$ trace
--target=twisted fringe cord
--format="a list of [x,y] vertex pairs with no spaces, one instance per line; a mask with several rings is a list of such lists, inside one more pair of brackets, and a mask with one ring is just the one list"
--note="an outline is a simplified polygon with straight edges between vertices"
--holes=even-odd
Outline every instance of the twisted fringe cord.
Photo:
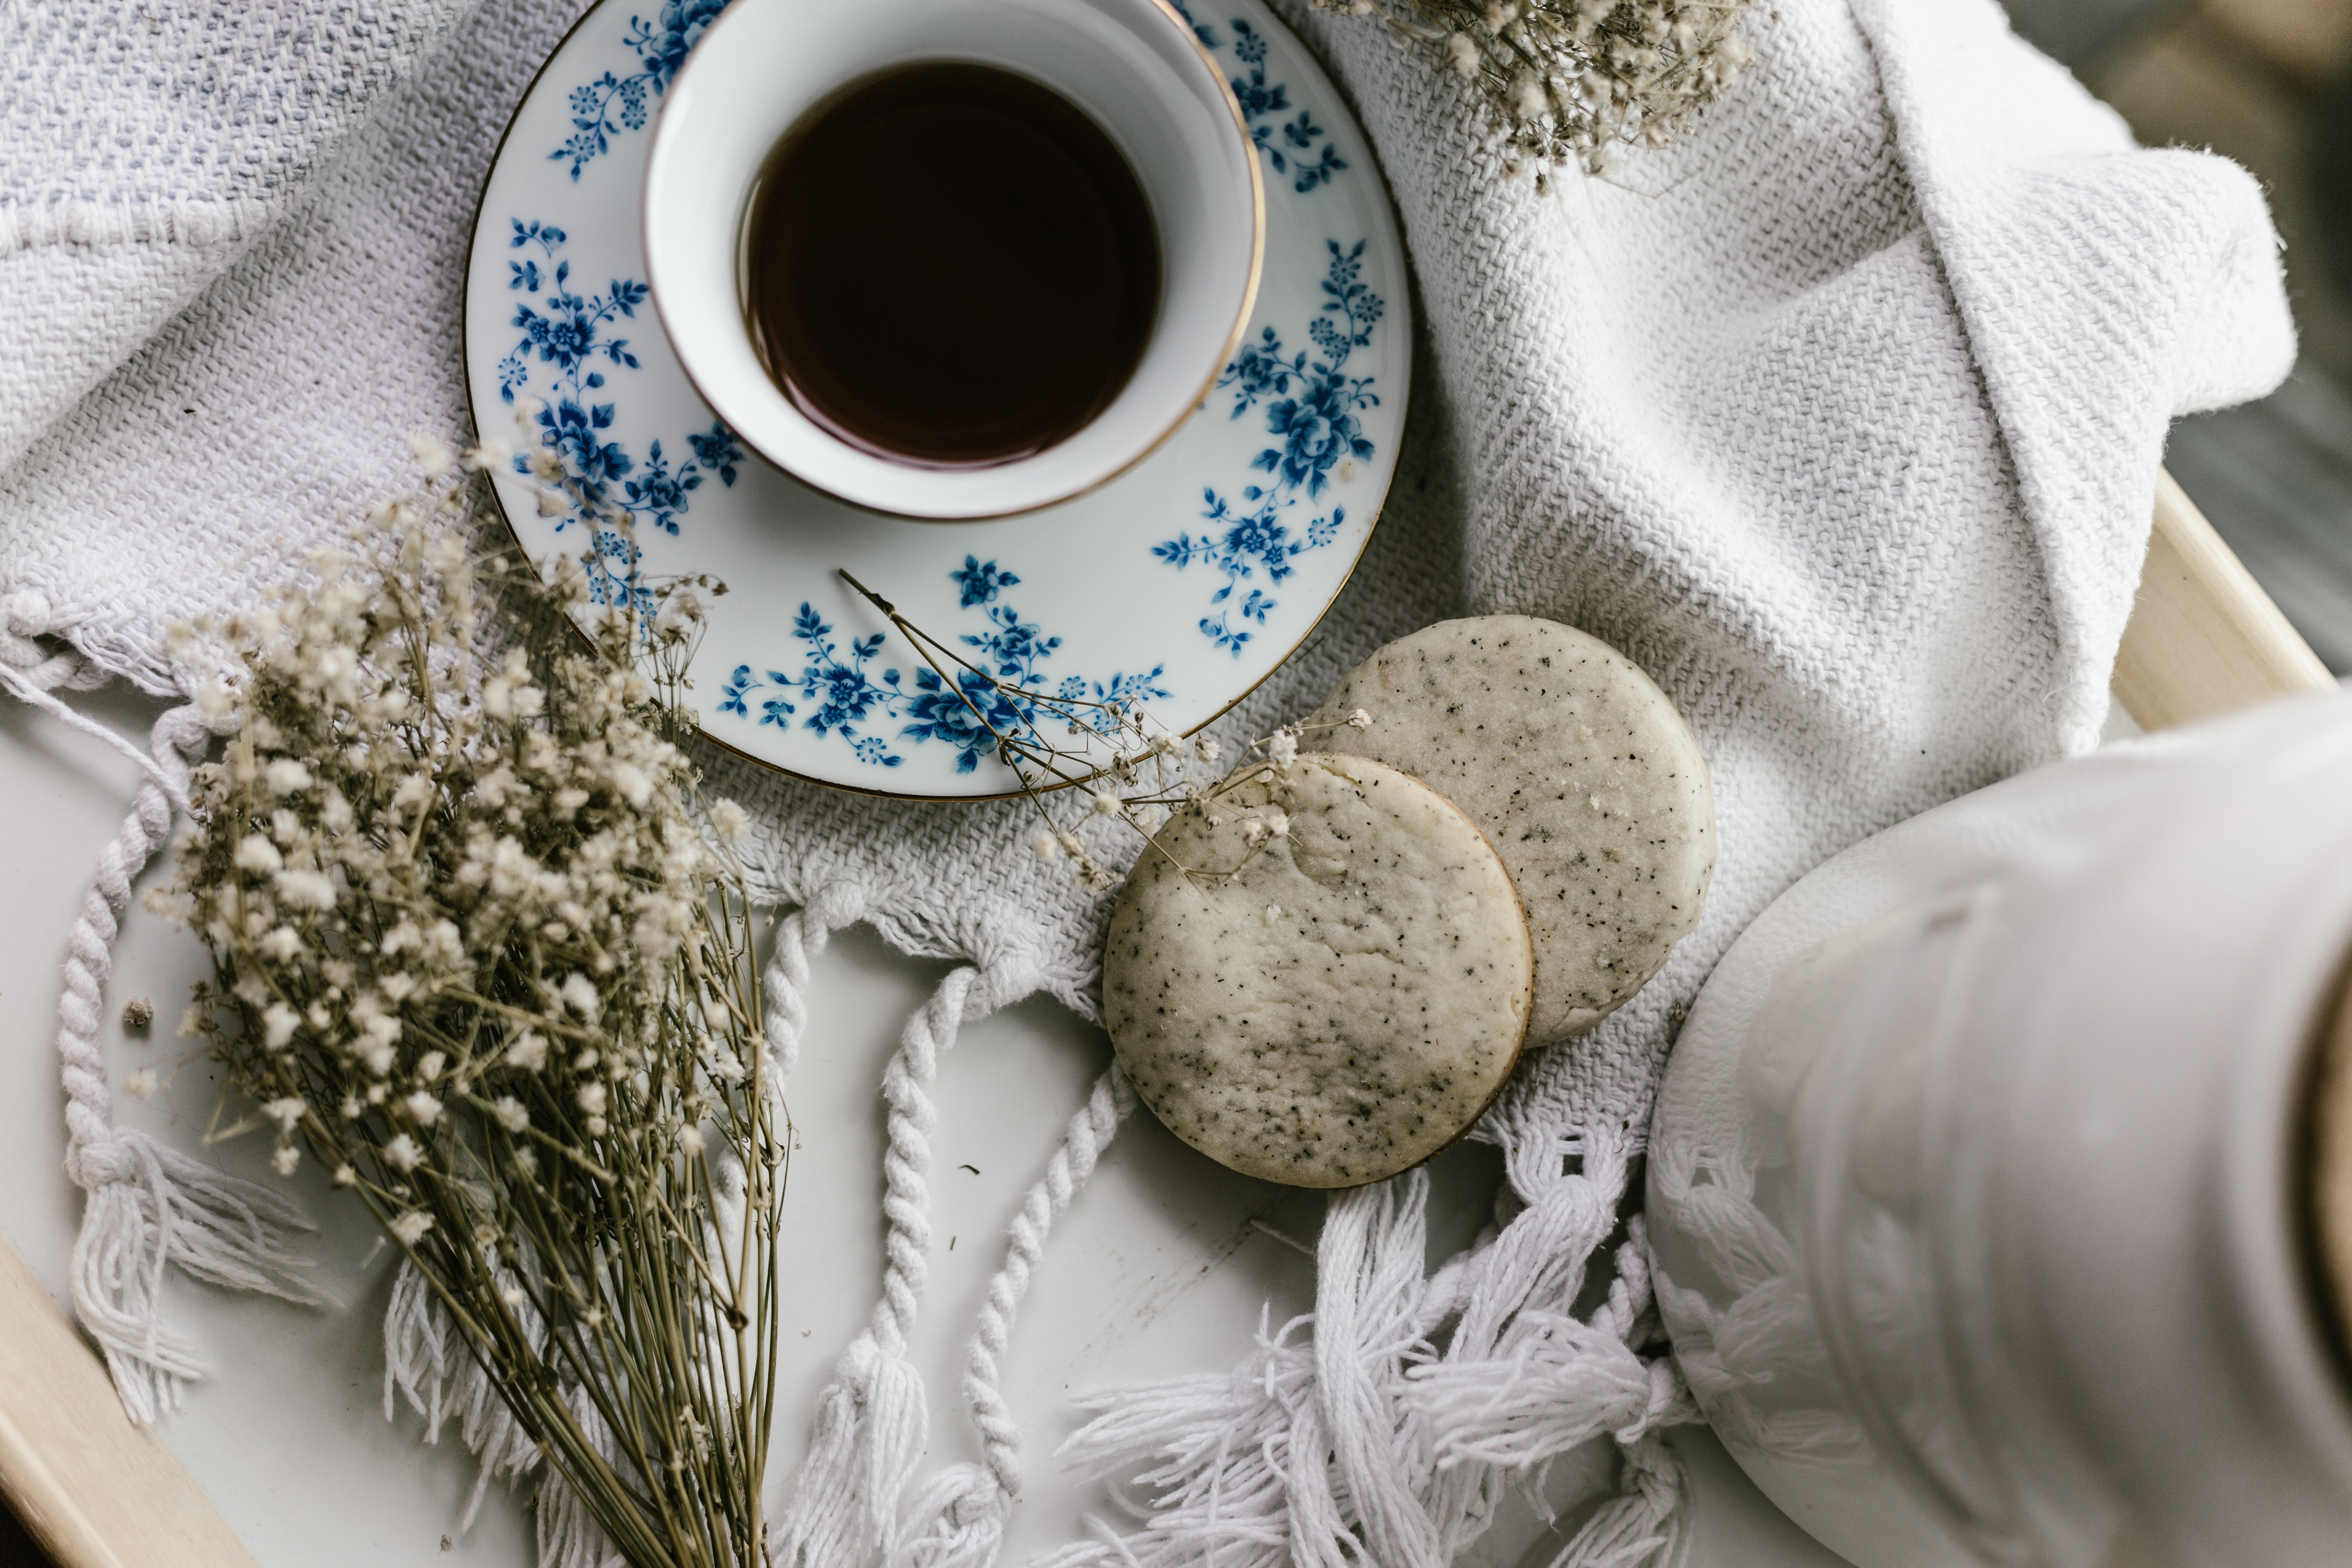
[[[888,1535],[899,1494],[919,1458],[927,1432],[927,1409],[919,1375],[903,1354],[927,1273],[929,1133],[938,1119],[929,1095],[940,1052],[952,1047],[973,994],[979,971],[968,966],[950,973],[927,1005],[910,1018],[885,1075],[888,1146],[885,1159],[886,1266],[882,1289],[867,1327],[843,1353],[819,1402],[792,1502],[777,1522],[777,1562],[791,1568],[829,1568],[864,1558]],[[864,896],[854,885],[835,884],[781,923],[770,972],[770,1042],[782,1076],[795,1061],[805,1022],[809,959],[822,951],[832,931],[863,916]]]
[[0,600],[0,684],[76,729],[98,736],[139,762],[145,775],[118,836],[101,850],[93,881],[68,937],[57,1043],[68,1132],[65,1172],[88,1195],[69,1269],[75,1313],[100,1349],[127,1414],[142,1424],[175,1406],[184,1384],[203,1374],[194,1346],[165,1326],[162,1289],[167,1266],[220,1285],[310,1304],[327,1299],[299,1276],[308,1262],[284,1248],[283,1232],[310,1227],[289,1200],[113,1124],[99,1034],[112,949],[134,879],[168,837],[174,805],[185,803],[189,763],[209,745],[210,731],[194,704],[170,709],[158,718],[146,752],[58,701],[56,689],[92,689],[106,676],[72,653],[52,653],[36,640],[47,632],[47,606],[32,595]]
[[992,1278],[969,1354],[961,1389],[983,1443],[983,1464],[949,1466],[924,1486],[910,1509],[888,1559],[892,1568],[985,1568],[993,1562],[1021,1483],[1017,1465],[1019,1429],[997,1384],[1018,1309],[1055,1222],[1087,1183],[1105,1147],[1138,1103],[1124,1072],[1115,1063],[1096,1083],[1085,1106],[1071,1118],[1063,1139],[1013,1222],[1005,1263]]
[[[1605,1433],[1623,1455],[1622,1489],[1570,1541],[1554,1568],[1637,1568],[1679,1549],[1679,1469],[1656,1433],[1696,1414],[1672,1364],[1641,1358],[1654,1329],[1646,1241],[1637,1219],[1617,1252],[1610,1293],[1587,1320],[1572,1314],[1591,1261],[1612,1232],[1631,1167],[1623,1131],[1601,1127],[1572,1146],[1555,1137],[1519,1139],[1496,1226],[1433,1276],[1423,1276],[1425,1174],[1334,1195],[1318,1251],[1317,1312],[1259,1336],[1256,1351],[1233,1372],[1108,1391],[1081,1403],[1098,1414],[1061,1448],[1067,1461],[1097,1474],[1129,1474],[1145,1497],[1140,1526],[1122,1535],[1102,1521],[1087,1521],[1092,1537],[1043,1559],[1038,1568],[1438,1568],[1486,1531],[1504,1486],[1536,1487],[1551,1458]],[[1563,1169],[1566,1152],[1581,1152],[1580,1170]]]

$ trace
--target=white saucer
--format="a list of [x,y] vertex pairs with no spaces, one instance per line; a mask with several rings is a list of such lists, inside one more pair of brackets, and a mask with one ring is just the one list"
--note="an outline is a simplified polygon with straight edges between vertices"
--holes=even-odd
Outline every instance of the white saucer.
[[534,558],[578,552],[605,597],[626,595],[638,577],[709,573],[727,583],[694,662],[692,700],[709,738],[797,777],[862,792],[919,798],[979,798],[1009,793],[1015,783],[968,712],[886,620],[837,578],[843,567],[896,603],[915,625],[1021,689],[1077,698],[1141,700],[1160,722],[1189,733],[1255,689],[1307,635],[1338,594],[1365,544],[1392,479],[1411,367],[1410,307],[1403,247],[1367,141],[1319,67],[1259,0],[1182,0],[1197,33],[1230,77],[1263,159],[1267,226],[1263,281],[1243,348],[1198,412],[1154,455],[1098,491],[1045,510],[983,522],[927,522],[866,513],[814,494],[750,454],[690,388],[646,302],[639,226],[641,174],[659,96],[724,0],[602,0],[547,60],[511,121],[484,191],[467,274],[465,345],[469,395],[484,437],[508,436],[518,400],[542,399],[546,430],[572,472],[636,519],[633,540],[571,514],[540,517],[533,485],[513,474],[496,486],[509,524]]

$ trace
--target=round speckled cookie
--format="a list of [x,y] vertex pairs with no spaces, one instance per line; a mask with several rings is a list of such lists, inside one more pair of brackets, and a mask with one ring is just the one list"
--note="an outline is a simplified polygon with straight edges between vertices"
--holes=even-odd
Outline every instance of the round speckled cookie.
[[1508,1076],[1525,1040],[1534,967],[1529,931],[1506,868],[1475,822],[1426,785],[1374,760],[1306,753],[1286,770],[1255,763],[1222,795],[1178,812],[1136,865],[1112,917],[1104,973],[1105,1016],[1121,1064],[1142,1100],[1183,1141],[1235,1171],[1305,1187],[1346,1187],[1376,1181],[1419,1164],[1469,1129]]
[[1635,665],[1599,639],[1563,625],[1518,615],[1443,621],[1386,646],[1356,668],[1327,698],[1310,722],[1335,725],[1360,707],[1372,717],[1370,728],[1310,731],[1312,744],[1385,762],[1439,790],[1485,828],[1517,883],[1534,935],[1537,981],[1528,1046],[1549,1045],[1591,1027],[1633,995],[1698,921],[1714,862],[1713,802],[1706,768],[1690,730],[1664,692]]

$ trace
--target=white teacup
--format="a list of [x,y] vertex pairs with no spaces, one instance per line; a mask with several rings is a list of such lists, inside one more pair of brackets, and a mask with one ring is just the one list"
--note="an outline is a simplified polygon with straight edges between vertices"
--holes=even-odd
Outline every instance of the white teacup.
[[[925,520],[1000,517],[1048,506],[1103,485],[1151,452],[1197,406],[1237,345],[1255,300],[1264,247],[1264,195],[1255,149],[1230,87],[1167,0],[860,0],[839,5],[807,0],[739,0],[708,33],[668,89],[649,151],[643,206],[648,283],[661,321],[691,382],[718,415],[755,451],[812,488],[859,507]],[[1053,89],[1093,117],[1129,162],[1150,205],[1161,248],[1161,297],[1152,332],[1127,384],[1087,425],[1043,452],[992,466],[944,468],[898,462],[848,444],[805,416],[770,376],[746,325],[740,279],[743,226],[754,184],[772,149],[804,113],[845,84],[892,67],[933,60],[972,61],[1012,70]]]

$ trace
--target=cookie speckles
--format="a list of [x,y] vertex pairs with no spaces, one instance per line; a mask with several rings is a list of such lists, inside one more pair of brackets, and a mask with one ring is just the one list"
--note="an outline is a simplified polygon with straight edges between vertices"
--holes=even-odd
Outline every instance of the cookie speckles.
[[1591,1026],[1636,992],[1698,920],[1713,865],[1713,809],[1706,766],[1682,717],[1643,671],[1606,645],[1575,629],[1529,616],[1498,616],[1440,623],[1383,647],[1349,674],[1327,698],[1312,722],[1330,723],[1360,706],[1373,716],[1370,728],[1325,731],[1327,748],[1377,759],[1431,784],[1475,819],[1496,846],[1525,901],[1536,942],[1536,1004],[1528,1043],[1547,1045]]
[[[1505,865],[1473,821],[1430,788],[1376,761],[1308,754],[1276,778],[1263,773],[1221,796],[1215,815],[1195,807],[1178,814],[1159,836],[1177,862],[1208,873],[1238,867],[1234,876],[1186,875],[1159,855],[1139,861],[1113,915],[1105,967],[1105,1014],[1119,1058],[1140,1097],[1181,1139],[1236,1170],[1294,1185],[1337,1188],[1378,1180],[1422,1162],[1467,1129],[1506,1079],[1524,1040],[1531,1004],[1533,947]],[[1290,826],[1280,838],[1248,831],[1278,813]]]

